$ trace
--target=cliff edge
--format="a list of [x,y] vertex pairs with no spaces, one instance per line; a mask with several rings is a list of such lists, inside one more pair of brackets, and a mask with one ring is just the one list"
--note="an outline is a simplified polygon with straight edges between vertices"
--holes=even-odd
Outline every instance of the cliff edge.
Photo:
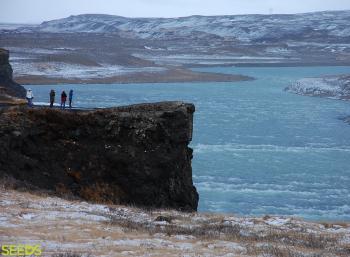
[[188,145],[192,138],[193,114],[195,110],[194,105],[180,102],[161,102],[163,103],[143,104],[102,110],[65,112],[51,109],[31,109],[23,107],[3,108],[0,113],[0,177],[12,177],[33,187],[65,194],[71,194],[93,202],[100,202],[164,208],[172,208],[188,211],[196,211],[198,203],[198,193],[193,185],[191,164],[192,150]]
[[12,78],[13,71],[11,66],[9,62],[9,51],[8,51],[4,49],[0,48],[0,101],[4,101],[15,100],[10,98],[24,98],[26,92],[24,88],[15,82],[13,80],[13,76]]

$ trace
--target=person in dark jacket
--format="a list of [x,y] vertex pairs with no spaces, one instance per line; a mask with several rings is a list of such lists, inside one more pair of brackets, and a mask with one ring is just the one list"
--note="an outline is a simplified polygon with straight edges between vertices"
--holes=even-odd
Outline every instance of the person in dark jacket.
[[50,106],[52,109],[55,99],[55,91],[52,89],[50,92]]
[[64,90],[63,92],[62,90],[61,97],[61,109],[65,109],[65,104],[67,99],[67,95]]
[[72,108],[72,103],[73,95],[73,91],[72,88],[69,92],[69,108]]

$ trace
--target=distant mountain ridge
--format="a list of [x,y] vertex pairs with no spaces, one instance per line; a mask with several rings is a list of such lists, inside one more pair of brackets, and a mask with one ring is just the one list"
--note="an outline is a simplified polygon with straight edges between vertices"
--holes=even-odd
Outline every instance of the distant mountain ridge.
[[[83,73],[97,78],[109,76],[120,76],[120,70],[151,68],[158,71],[159,77],[170,78],[162,71],[171,69],[177,79],[182,76],[188,80],[187,71],[179,73],[177,68],[186,69],[190,67],[245,66],[307,66],[332,65],[350,66],[350,11],[327,11],[301,14],[251,15],[195,16],[172,18],[131,18],[101,14],[83,14],[45,22],[36,26],[29,25],[10,29],[0,29],[0,45],[11,51],[11,61],[15,69],[15,78],[23,78],[20,83],[48,83],[36,79],[39,75],[51,78],[57,74],[68,74],[72,77],[82,79]],[[148,73],[143,82],[147,82],[155,77],[153,73]],[[134,78],[143,77],[138,74]]]
[[99,14],[86,14],[78,15],[56,20],[48,21],[34,27],[23,27],[17,31],[60,33],[74,33],[78,32],[95,33],[116,33],[126,37],[132,37],[146,39],[170,39],[188,37],[202,38],[215,37],[233,39],[243,42],[260,42],[265,41],[270,42],[289,39],[304,41],[312,39],[318,42],[341,42],[346,41],[350,42],[350,11],[327,11],[301,14],[286,14],[264,15],[257,14],[247,15],[203,16],[194,16],[175,18],[128,18],[119,16]]

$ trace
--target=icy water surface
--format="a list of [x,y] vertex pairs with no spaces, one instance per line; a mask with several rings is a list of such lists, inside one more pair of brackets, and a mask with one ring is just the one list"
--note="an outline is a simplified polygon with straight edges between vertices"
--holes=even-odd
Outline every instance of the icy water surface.
[[350,72],[350,67],[304,67],[282,68],[225,68],[204,69],[211,71],[249,75],[258,79],[254,81],[231,83],[181,83],[159,84],[97,85],[31,86],[38,102],[47,101],[49,90],[53,87],[56,91],[74,89],[76,98],[75,104],[82,107],[106,107],[144,102],[171,100],[181,100],[194,103],[196,107],[193,141],[191,145],[194,149],[193,172],[194,182],[200,195],[199,211],[235,213],[241,215],[293,215],[312,220],[350,220],[350,126],[339,119],[350,114],[350,102],[295,95],[282,91],[288,84],[300,78],[328,74],[341,74]]

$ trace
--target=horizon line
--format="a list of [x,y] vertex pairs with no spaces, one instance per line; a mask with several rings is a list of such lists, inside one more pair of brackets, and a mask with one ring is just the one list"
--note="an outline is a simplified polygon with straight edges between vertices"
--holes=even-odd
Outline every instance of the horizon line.
[[287,13],[289,12],[281,13],[270,13],[272,14],[264,13],[256,13],[234,14],[216,14],[210,15],[198,14],[194,14],[182,16],[161,17],[157,16],[125,16],[116,14],[100,13],[88,13],[72,14],[67,16],[56,18],[54,18],[50,20],[45,20],[38,22],[11,22],[1,21],[0,19],[0,24],[17,25],[24,25],[22,24],[31,25],[38,25],[44,22],[47,22],[55,20],[59,20],[67,18],[74,16],[93,15],[102,15],[120,17],[130,19],[175,19],[193,17],[197,16],[202,17],[209,17],[232,16],[242,16],[259,15],[263,16],[286,15],[298,15],[309,14],[331,12],[345,12],[350,11],[350,9],[338,9],[336,10],[331,10],[313,11],[303,12]]

